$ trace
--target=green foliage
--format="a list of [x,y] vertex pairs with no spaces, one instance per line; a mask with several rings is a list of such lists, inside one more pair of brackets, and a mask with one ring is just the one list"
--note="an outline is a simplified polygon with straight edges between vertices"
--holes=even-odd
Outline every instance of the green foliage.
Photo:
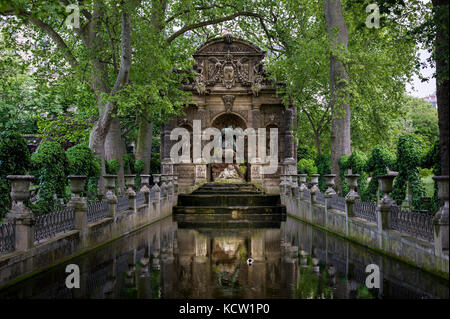
[[9,131],[0,132],[0,220],[5,216],[11,205],[10,195],[9,197],[10,189],[10,183],[5,177],[9,175],[21,175],[26,174],[31,164],[29,151],[28,149],[26,140],[18,134]]
[[405,197],[409,182],[410,194],[412,198],[412,204],[414,209],[424,209],[420,198],[425,196],[425,190],[421,182],[418,169],[423,159],[424,151],[424,146],[422,141],[412,134],[407,134],[400,137],[397,146],[397,160],[395,164],[395,169],[399,172],[394,182],[394,188],[392,194],[392,198],[396,201],[398,205],[401,205]]
[[129,153],[123,156],[123,161],[124,173],[127,174],[135,174],[134,159],[134,155]]
[[392,168],[395,162],[395,155],[386,147],[381,145],[377,145],[372,151],[370,156],[366,164],[365,170],[371,178],[368,186],[362,196],[366,201],[377,202],[378,184],[377,175],[383,175],[387,174],[387,168]]
[[367,186],[367,180],[368,176],[365,172],[367,158],[365,154],[359,151],[353,151],[351,155],[349,156],[344,155],[339,159],[340,175],[342,183],[342,191],[344,195],[348,193],[349,189],[346,181],[345,176],[348,172],[348,168],[352,170],[352,174],[359,174],[360,176],[358,179],[358,191],[361,197],[365,194]]
[[298,151],[297,149],[298,160],[305,159],[314,159],[316,154],[315,150],[307,145],[300,143],[298,143]]
[[120,169],[120,161],[117,159],[112,159],[110,160],[105,162],[106,173],[109,174],[113,175],[117,175],[117,174]]
[[320,174],[319,181],[319,187],[322,192],[324,192],[327,188],[324,175],[329,174],[330,174],[331,171],[330,156],[329,154],[321,154],[317,156],[315,160],[315,164],[318,170],[318,174]]
[[298,172],[301,174],[308,174],[308,175],[312,174],[316,174],[318,173],[318,169],[315,164],[314,160],[310,159],[300,159],[302,160],[298,161]]
[[65,152],[61,145],[52,141],[44,141],[39,146],[36,151],[31,157],[31,161],[33,169],[33,174],[36,180],[39,184],[38,194],[39,198],[32,206],[32,210],[37,214],[48,213],[59,208],[58,204],[53,198],[55,194],[59,198],[65,198],[66,194],[65,190],[67,183],[67,177],[69,174],[69,163]]
[[98,180],[100,176],[101,170],[99,159],[95,158],[92,151],[87,144],[78,144],[68,149],[66,152],[69,164],[69,173],[72,175],[86,175],[87,179],[85,183],[85,188],[88,192],[88,197],[92,198],[96,196],[97,192]]
[[[436,139],[432,146],[424,156],[422,159],[421,167],[431,169],[434,176],[441,176],[441,169],[440,152],[439,141],[440,140]],[[440,199],[438,195],[438,188],[436,183],[434,183],[434,191],[430,210],[435,213],[438,209],[440,204]]]

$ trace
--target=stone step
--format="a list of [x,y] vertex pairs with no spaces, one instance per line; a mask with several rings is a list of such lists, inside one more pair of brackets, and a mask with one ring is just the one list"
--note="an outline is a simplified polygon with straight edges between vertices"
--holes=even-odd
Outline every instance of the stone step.
[[176,226],[180,229],[231,229],[244,229],[267,228],[274,228],[279,229],[282,221],[259,221],[239,220],[217,221],[204,221],[201,220],[197,221],[178,221]]
[[266,214],[235,214],[231,215],[227,214],[175,214],[172,220],[179,222],[212,222],[217,222],[234,221],[238,220],[243,221],[279,221],[283,219],[283,215],[279,213],[279,214],[270,213]]
[[234,206],[228,207],[206,206],[176,206],[172,209],[174,214],[227,214],[231,215],[236,214],[247,214],[245,215],[254,214],[280,214],[285,213],[286,207],[280,205],[276,206]]
[[239,195],[235,194],[231,195],[223,194],[212,194],[208,195],[204,194],[197,194],[183,195],[179,194],[178,197],[178,201],[177,206],[215,206],[224,207],[247,206],[280,206],[280,195],[248,194],[241,194]]

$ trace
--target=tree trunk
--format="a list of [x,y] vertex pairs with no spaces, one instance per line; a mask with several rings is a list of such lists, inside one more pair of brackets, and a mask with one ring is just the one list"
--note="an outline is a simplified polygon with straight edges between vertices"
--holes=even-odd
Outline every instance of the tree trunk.
[[98,183],[98,195],[103,196],[106,194],[105,185],[103,176],[106,174],[105,163],[105,148],[104,148],[106,136],[101,134],[98,129],[98,121],[92,129],[90,134],[89,141],[89,147],[93,150],[94,156],[100,158],[101,162],[101,174]]
[[318,155],[321,155],[322,154],[321,145],[320,137],[320,133],[316,132],[314,132],[315,138],[315,142],[316,148]]
[[351,144],[350,133],[350,107],[346,98],[345,89],[347,85],[348,75],[342,62],[334,55],[333,50],[339,50],[340,48],[347,49],[348,37],[348,33],[344,18],[340,0],[325,0],[325,18],[327,26],[327,32],[330,39],[332,52],[330,58],[330,82],[331,104],[332,119],[331,124],[331,172],[336,175],[336,185],[338,192],[342,192],[341,182],[339,174],[339,158],[344,155],[350,155],[351,151],[350,142]]
[[[448,14],[444,15],[444,10],[448,10],[448,0],[432,0],[435,12],[436,34],[434,49],[434,58],[436,65],[436,91],[438,110],[439,136],[440,155],[441,165],[441,175],[449,175],[449,156],[448,152],[449,148],[449,95],[448,64],[447,66],[448,56],[448,31],[444,33],[444,29],[448,27],[449,23]],[[446,19],[439,18],[440,16],[445,16]]]
[[120,167],[117,178],[119,191],[121,194],[125,187],[124,177],[123,157],[126,152],[126,147],[121,135],[121,130],[118,118],[116,116],[112,118],[105,140],[105,159],[107,160],[118,159],[120,163]]
[[150,164],[152,147],[153,129],[153,122],[149,122],[144,116],[139,119],[139,125],[137,141],[136,152],[136,160],[143,160],[145,164],[143,174],[150,174]]

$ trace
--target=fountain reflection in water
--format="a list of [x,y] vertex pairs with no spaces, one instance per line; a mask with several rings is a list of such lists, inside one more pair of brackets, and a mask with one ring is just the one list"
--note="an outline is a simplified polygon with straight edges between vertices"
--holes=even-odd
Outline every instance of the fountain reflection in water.
[[[65,265],[59,266],[7,289],[0,291],[0,298],[144,298],[148,299],[169,298],[412,298],[448,298],[448,283],[414,268],[371,252],[366,249],[300,222],[290,219],[275,227],[273,221],[265,227],[259,223],[258,228],[244,227],[239,228],[202,226],[198,223],[191,227],[177,223],[168,218],[83,256],[67,262],[79,265],[81,273],[81,288],[71,290],[65,287]],[[365,267],[369,264],[378,264],[381,272],[381,289],[369,289],[364,285],[366,276]]]

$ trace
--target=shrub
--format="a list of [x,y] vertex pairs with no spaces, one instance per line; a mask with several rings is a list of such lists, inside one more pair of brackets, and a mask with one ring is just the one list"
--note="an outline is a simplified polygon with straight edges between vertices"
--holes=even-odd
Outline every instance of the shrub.
[[299,173],[304,174],[309,174],[307,175],[313,174],[317,174],[318,172],[318,170],[316,166],[315,165],[314,160],[310,159],[301,159],[298,163],[298,169]]
[[66,154],[60,144],[52,141],[45,141],[40,144],[35,153],[32,154],[31,161],[34,175],[39,184],[39,188],[38,192],[39,198],[32,206],[33,211],[39,214],[47,213],[60,208],[57,202],[53,200],[54,194],[59,198],[65,198],[65,188],[67,184],[67,177],[69,174],[69,165]]
[[11,205],[10,194],[10,182],[6,178],[6,176],[15,174],[16,175],[21,175],[26,174],[31,165],[30,156],[26,140],[20,135],[16,133],[8,131],[0,132],[0,220],[5,216]]
[[425,196],[425,190],[423,186],[419,175],[418,168],[422,162],[424,154],[423,153],[424,146],[422,141],[412,134],[407,134],[400,137],[397,146],[397,160],[395,164],[395,169],[398,170],[398,175],[395,180],[392,194],[392,198],[400,205],[405,198],[408,182],[409,184],[411,193],[413,209],[423,209],[421,202],[421,197]]
[[87,144],[78,144],[68,149],[66,152],[69,164],[69,171],[71,175],[86,175],[87,179],[85,183],[85,188],[88,192],[88,197],[93,198],[97,196],[98,190],[98,180],[100,176],[101,170],[99,159],[95,158],[92,151]]
[[366,164],[365,171],[372,177],[365,192],[364,197],[365,200],[375,202],[377,201],[378,185],[377,175],[383,175],[387,174],[387,167],[392,168],[395,162],[395,155],[391,152],[385,146],[377,145],[372,151],[370,156]]
[[318,174],[320,174],[319,181],[319,188],[323,193],[327,188],[324,175],[329,174],[330,174],[331,171],[330,156],[329,154],[321,154],[317,156],[315,160],[315,164],[318,170]]
[[116,175],[120,169],[120,161],[117,159],[112,159],[108,161],[105,161],[105,169],[107,174],[109,174]]
[[[436,139],[432,146],[424,156],[422,159],[421,164],[422,167],[432,169],[433,175],[437,176],[441,175],[441,165],[440,156],[439,139]],[[434,183],[434,192],[431,204],[429,208],[432,212],[436,212],[440,205],[440,200],[438,196],[438,188],[436,183]]]

